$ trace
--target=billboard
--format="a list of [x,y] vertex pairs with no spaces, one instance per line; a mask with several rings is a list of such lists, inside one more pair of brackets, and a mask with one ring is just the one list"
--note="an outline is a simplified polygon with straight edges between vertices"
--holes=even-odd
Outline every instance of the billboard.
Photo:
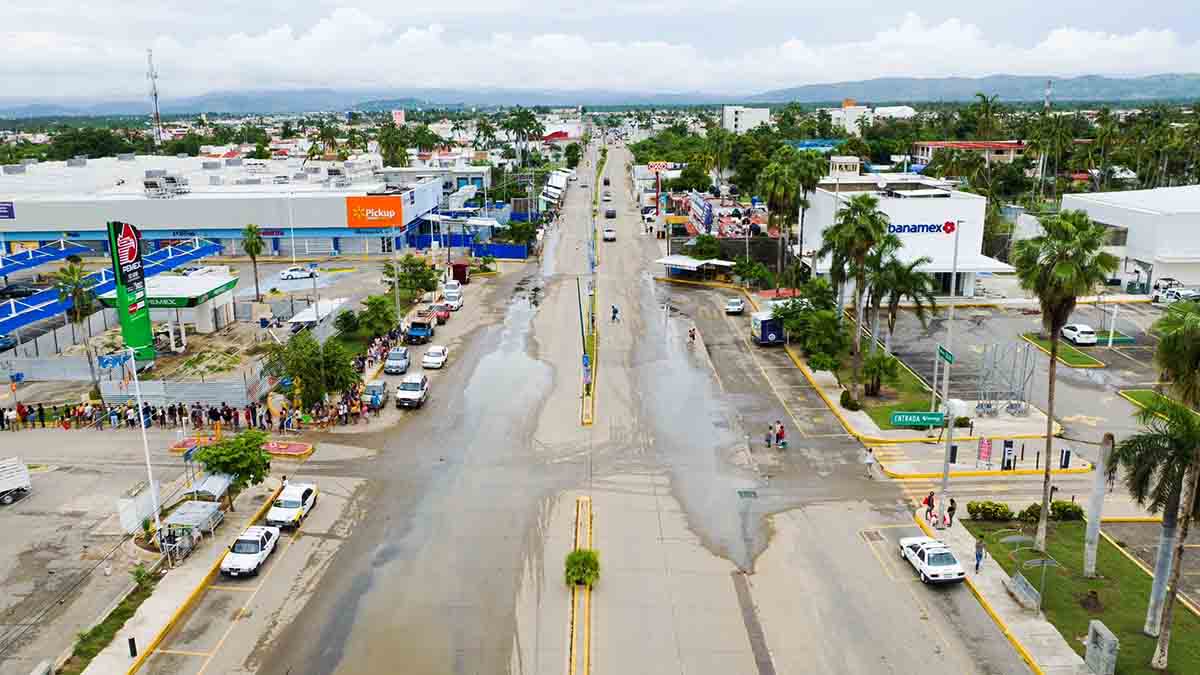
[[141,234],[132,224],[114,221],[107,224],[109,244],[112,258],[117,296],[116,308],[125,344],[134,350],[136,360],[153,360],[155,355],[140,245]]
[[405,125],[405,111],[402,109],[398,109],[396,110],[392,110],[391,113],[393,122],[397,127]]
[[405,225],[403,197],[396,195],[373,195],[371,196],[353,196],[345,198],[346,206],[346,218],[347,226],[354,229],[367,228],[396,228],[403,229]]

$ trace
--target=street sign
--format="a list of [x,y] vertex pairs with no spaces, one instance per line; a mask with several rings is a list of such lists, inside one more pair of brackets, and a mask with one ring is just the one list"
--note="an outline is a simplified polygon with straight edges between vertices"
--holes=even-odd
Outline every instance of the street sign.
[[20,383],[24,381],[25,377],[24,372],[14,372],[10,374],[10,379],[12,383]]
[[954,354],[942,346],[938,344],[937,353],[939,358],[947,364],[952,364],[955,362],[955,358]]
[[670,163],[663,161],[655,161],[647,163],[647,168],[651,173],[658,173],[665,172],[669,169]]
[[120,354],[102,355],[98,355],[98,364],[101,369],[110,369],[118,367],[127,361],[129,355],[125,352]]
[[940,426],[944,424],[945,416],[943,412],[893,412],[890,419],[892,426]]

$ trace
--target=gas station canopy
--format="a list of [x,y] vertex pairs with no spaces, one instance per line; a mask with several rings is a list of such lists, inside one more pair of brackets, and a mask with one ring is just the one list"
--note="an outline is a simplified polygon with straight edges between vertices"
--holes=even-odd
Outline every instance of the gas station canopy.
[[[238,281],[237,277],[211,274],[200,274],[189,276],[162,275],[151,277],[146,280],[147,299],[150,308],[188,308],[195,307],[234,288]],[[112,290],[97,296],[105,306],[112,307],[116,304],[116,291]]]

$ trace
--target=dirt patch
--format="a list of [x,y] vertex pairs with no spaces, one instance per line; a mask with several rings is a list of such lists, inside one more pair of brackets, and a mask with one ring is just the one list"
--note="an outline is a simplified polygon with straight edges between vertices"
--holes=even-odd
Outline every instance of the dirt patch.
[[1082,596],[1079,600],[1081,606],[1090,613],[1095,614],[1103,613],[1104,607],[1096,590],[1090,590],[1086,595]]

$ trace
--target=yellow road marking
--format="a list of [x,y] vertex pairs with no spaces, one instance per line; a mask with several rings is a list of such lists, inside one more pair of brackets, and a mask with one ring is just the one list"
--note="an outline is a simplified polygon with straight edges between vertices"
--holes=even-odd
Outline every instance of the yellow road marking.
[[[742,333],[742,340],[749,349],[751,359],[761,371],[764,378],[786,413],[792,420],[798,434],[803,438],[811,438],[804,430],[798,419],[786,402],[786,400],[774,384],[760,360],[754,353],[754,348],[746,336]],[[726,315],[726,321],[733,327],[735,335],[739,335],[738,326]]]
[[253,592],[257,590],[259,585],[251,586],[233,586],[214,584],[209,586],[209,590],[231,591],[238,592]]
[[160,648],[155,650],[155,653],[161,654],[200,657],[207,657],[211,656],[211,652],[205,652],[185,650],[167,649]]

